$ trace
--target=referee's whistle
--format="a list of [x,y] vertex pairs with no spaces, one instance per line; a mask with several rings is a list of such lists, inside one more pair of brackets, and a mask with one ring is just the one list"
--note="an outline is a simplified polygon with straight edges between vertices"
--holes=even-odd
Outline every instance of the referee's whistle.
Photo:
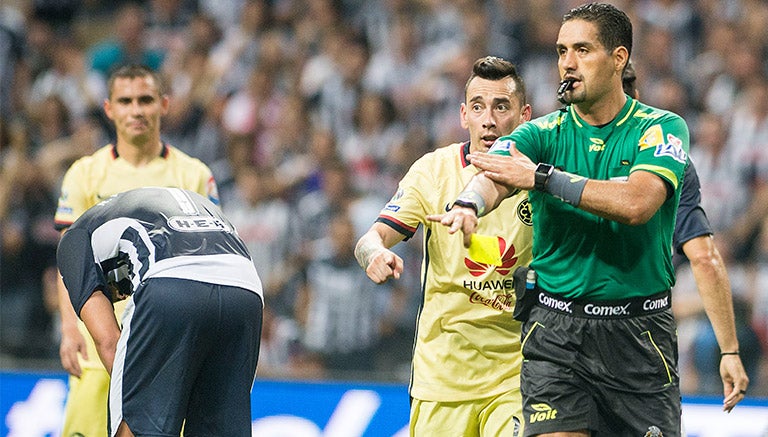
[[566,92],[571,89],[573,84],[576,81],[573,79],[566,79],[561,81],[559,87],[557,91],[557,99],[560,103],[567,104],[564,97]]

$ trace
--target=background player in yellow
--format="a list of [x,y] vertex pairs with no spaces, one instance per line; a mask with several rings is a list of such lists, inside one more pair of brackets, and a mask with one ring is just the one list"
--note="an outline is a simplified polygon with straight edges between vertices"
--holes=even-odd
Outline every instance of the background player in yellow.
[[[218,203],[218,196],[215,182],[209,168],[202,162],[161,141],[160,134],[161,117],[168,111],[169,99],[164,92],[160,76],[143,66],[125,66],[114,72],[108,82],[109,95],[103,106],[105,112],[116,128],[116,142],[101,148],[92,155],[81,158],[70,167],[64,177],[55,218],[55,226],[63,232],[88,208],[114,194],[144,186],[178,187],[195,191]],[[64,425],[61,435],[67,437],[75,435],[92,436],[106,435],[107,429],[107,406],[109,377],[97,354],[93,341],[82,323],[77,318],[63,283],[59,279],[59,310],[61,318],[61,335],[60,356],[63,367],[70,375]],[[117,321],[121,320],[126,301],[114,305]]]
[[424,257],[422,265],[422,286],[423,300],[418,321],[409,391],[412,398],[410,429],[413,436],[461,435],[465,437],[478,436],[520,436],[522,407],[519,389],[520,355],[520,324],[513,319],[514,297],[512,274],[516,267],[530,263],[532,238],[527,192],[518,192],[509,197],[497,210],[482,219],[478,233],[494,237],[501,260],[500,265],[469,258],[458,236],[449,234],[446,228],[425,219],[437,209],[450,209],[450,203],[478,170],[465,159],[468,153],[487,152],[494,141],[530,119],[531,107],[526,102],[524,85],[513,64],[495,57],[477,59],[465,87],[465,102],[460,105],[461,124],[469,133],[470,140],[440,148],[418,159],[400,182],[398,190],[367,233],[360,238],[355,249],[356,258],[371,280],[380,284],[391,278],[398,279],[403,270],[403,260],[389,248],[412,236],[420,225],[424,226]]

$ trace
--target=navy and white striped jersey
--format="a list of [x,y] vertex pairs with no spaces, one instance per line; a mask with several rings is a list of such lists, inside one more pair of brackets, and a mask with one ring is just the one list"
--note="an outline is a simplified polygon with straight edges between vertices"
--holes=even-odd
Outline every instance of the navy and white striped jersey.
[[126,281],[130,292],[135,291],[141,282],[150,278],[178,278],[238,287],[252,291],[263,297],[261,282],[245,245],[218,206],[202,196],[192,191],[175,188],[145,187],[117,194],[92,207],[77,219],[61,239],[57,252],[57,263],[77,315],[94,290],[100,289],[109,297],[108,282]]

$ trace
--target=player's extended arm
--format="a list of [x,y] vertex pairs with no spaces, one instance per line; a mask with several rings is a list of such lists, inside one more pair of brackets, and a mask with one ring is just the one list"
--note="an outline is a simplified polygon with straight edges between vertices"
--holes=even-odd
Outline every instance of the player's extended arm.
[[[588,179],[553,169],[540,189],[574,206],[604,218],[628,225],[636,225],[645,223],[653,216],[666,199],[667,193],[666,182],[656,175],[645,171],[635,171],[624,181]],[[482,153],[468,155],[472,164],[481,169],[486,177],[511,189],[517,188],[527,190],[536,189],[535,176],[537,165],[512,145],[509,150],[509,156]]]
[[448,232],[452,234],[460,230],[463,234],[463,245],[468,248],[471,242],[471,237],[477,228],[478,218],[494,210],[514,189],[486,177],[485,173],[480,170],[470,181],[457,198],[449,212],[442,214],[433,214],[426,217],[428,221],[438,222],[449,228]]
[[76,377],[80,377],[82,372],[79,363],[78,353],[82,354],[84,359],[88,359],[85,339],[78,329],[78,318],[73,307],[67,290],[60,275],[58,275],[57,282],[58,304],[58,309],[61,321],[61,336],[59,352],[62,365],[65,370],[70,374]]
[[389,249],[404,239],[404,235],[396,231],[390,227],[382,223],[376,222],[371,227],[357,242],[354,252],[356,259],[371,280],[376,283],[384,283],[391,277],[398,280],[403,270],[403,259]]
[[[735,325],[735,321],[730,283],[723,260],[710,234],[690,239],[682,245],[683,251],[690,261],[692,270],[703,305],[714,331],[721,352],[729,353],[738,352],[739,348]],[[730,411],[744,396],[749,382],[748,378],[738,354],[728,354],[721,357],[720,370],[724,394],[724,411]]]
[[111,375],[117,345],[120,334],[120,329],[116,318],[114,314],[114,309],[109,299],[103,294],[101,290],[96,290],[86,302],[80,312],[80,317],[93,338],[97,351],[102,362],[109,373]]

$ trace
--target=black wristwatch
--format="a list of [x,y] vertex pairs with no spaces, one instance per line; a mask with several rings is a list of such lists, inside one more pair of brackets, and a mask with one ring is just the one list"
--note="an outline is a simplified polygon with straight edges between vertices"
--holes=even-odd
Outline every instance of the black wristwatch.
[[545,191],[547,182],[552,174],[554,170],[554,166],[544,163],[539,163],[535,171],[535,178],[534,189],[538,191]]
[[475,212],[477,216],[478,213],[478,205],[472,202],[466,201],[459,199],[458,198],[451,206],[451,207],[456,206],[464,207],[473,209]]

